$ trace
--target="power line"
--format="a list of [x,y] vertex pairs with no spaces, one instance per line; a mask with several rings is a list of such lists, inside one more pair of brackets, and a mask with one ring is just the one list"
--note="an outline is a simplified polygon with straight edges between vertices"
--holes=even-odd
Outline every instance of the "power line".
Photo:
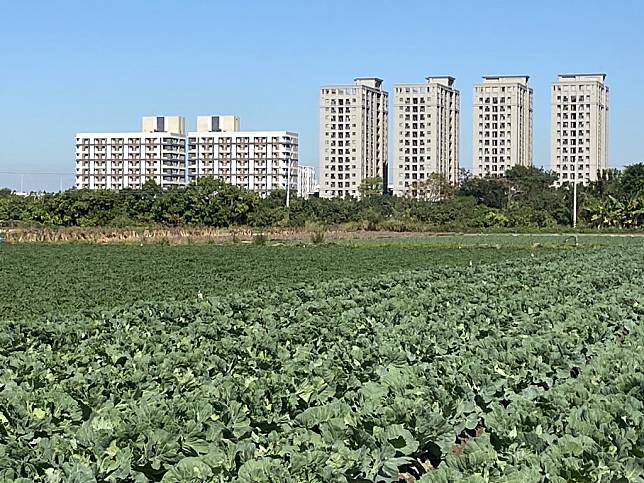
[[67,172],[68,173],[52,172],[30,172],[8,171],[0,171],[0,174],[19,175],[44,175],[67,176],[76,176],[76,174]]

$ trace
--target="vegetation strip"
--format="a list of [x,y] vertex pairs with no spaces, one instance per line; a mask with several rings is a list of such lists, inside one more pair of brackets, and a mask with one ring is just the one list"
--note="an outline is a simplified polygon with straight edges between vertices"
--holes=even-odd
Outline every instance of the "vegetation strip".
[[[106,190],[70,190],[63,193],[22,196],[0,189],[0,226],[89,227],[177,226],[218,227],[250,226],[260,228],[274,227],[339,226],[355,230],[424,231],[455,231],[491,229],[537,230],[568,230],[572,222],[573,192],[567,182],[560,188],[553,187],[558,175],[533,167],[516,166],[506,171],[503,178],[484,178],[468,177],[456,188],[440,178],[431,177],[436,184],[418,199],[382,195],[382,180],[365,179],[360,187],[360,200],[351,198],[322,199],[313,197],[307,200],[293,196],[286,209],[286,193],[281,190],[272,192],[264,199],[255,193],[209,178],[201,178],[185,187],[163,190],[153,182],[146,183],[142,189]],[[644,225],[644,163],[628,166],[623,172],[609,171],[597,181],[578,187],[578,220],[582,228],[638,229]]]

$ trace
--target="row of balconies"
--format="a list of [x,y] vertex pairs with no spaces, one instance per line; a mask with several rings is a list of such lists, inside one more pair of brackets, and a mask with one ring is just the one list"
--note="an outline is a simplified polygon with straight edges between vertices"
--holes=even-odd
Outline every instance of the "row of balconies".
[[134,163],[132,162],[140,163],[144,161],[148,162],[158,162],[160,161],[174,163],[180,162],[186,159],[182,156],[177,156],[169,155],[161,157],[150,155],[143,157],[138,156],[134,157],[107,157],[104,155],[98,155],[94,158],[84,157],[81,159],[77,159],[76,162],[82,164],[93,163],[99,165],[109,162],[113,164]]
[[352,178],[356,178],[356,172],[352,173],[346,172],[348,173],[337,173],[337,177],[335,173],[329,173],[329,178],[332,179],[344,180],[348,180]]
[[485,156],[483,157],[479,156],[479,160],[484,160],[485,163],[491,163],[489,162],[496,163],[506,161],[510,161],[511,157],[512,156]]
[[[100,147],[95,147],[93,151],[97,153],[103,154],[108,152],[108,148],[110,152],[120,154],[124,153],[126,151],[121,147],[107,146],[107,147],[104,146]],[[159,152],[162,146],[157,145],[153,146],[145,146],[144,148],[145,152]],[[76,147],[76,153],[81,154],[86,154],[90,152],[90,149],[86,146]],[[139,153],[143,150],[141,146],[137,146],[128,148],[128,153]]]
[[[425,165],[422,159],[416,158],[411,159],[406,157],[404,160],[407,164],[403,165],[399,165],[399,168],[404,171],[425,171]],[[409,164],[410,160],[411,161],[417,164]]]
[[[338,181],[337,183],[337,187],[340,188],[345,187],[343,188],[348,188],[352,186],[352,185],[356,185],[356,181],[349,181],[341,182],[343,181]],[[327,184],[332,188],[336,188],[336,181],[332,181]]]
[[294,140],[288,136],[282,137],[271,137],[270,141],[266,138],[253,138],[252,141],[250,137],[221,137],[216,140],[213,138],[189,138],[190,145],[215,144],[224,144],[228,145],[237,144],[267,145],[271,144],[290,143]]
[[286,149],[295,147],[294,143],[290,142],[285,142],[270,144],[263,144],[243,143],[210,143],[190,144],[189,151],[194,151],[198,149],[213,149],[216,147],[220,150],[231,150],[234,148],[238,150],[243,149],[248,151],[251,147],[256,150],[266,150],[270,148],[274,150],[282,148],[286,148]]
[[586,99],[586,97],[590,98],[590,96],[578,95],[580,96],[571,96],[563,95],[565,96],[558,95],[557,97],[557,101],[564,102],[570,102],[574,103],[579,102],[586,102],[591,99]]
[[[125,142],[124,138],[76,138],[76,144],[84,146],[106,146],[110,145],[114,147],[134,146],[138,146],[142,143],[149,144],[154,144],[159,143],[159,139],[155,138],[142,139],[138,138],[128,138],[128,142]],[[185,140],[177,138],[164,138],[162,142],[167,143],[173,143],[183,144]]]
[[510,139],[506,140],[505,139],[501,140],[491,140],[487,139],[482,143],[486,146],[500,146],[511,145],[511,141]]
[[557,136],[562,137],[560,136],[573,137],[581,137],[585,135],[586,139],[590,139],[590,130],[586,130],[585,132],[582,130],[569,130],[571,131],[563,130],[557,130]]
[[578,166],[580,170],[584,162],[589,163],[590,161],[590,156],[586,155],[587,156],[565,156],[557,155],[556,159],[558,163],[564,162],[565,163],[570,163],[570,169],[573,171],[575,162],[580,164]]
[[590,153],[590,147],[583,147],[577,148],[573,147],[567,148],[569,147],[558,147],[558,151],[562,152],[564,154],[575,154],[579,153],[580,154],[586,152],[586,153]]
[[[556,169],[562,171],[575,171],[575,167],[574,163],[570,165],[564,164],[562,165],[558,164],[556,165]],[[576,171],[580,171],[589,170],[590,168],[590,164],[578,164],[577,167]]]
[[479,106],[479,112],[490,113],[488,112],[497,113],[507,113],[509,109],[509,107],[507,111],[505,106],[492,106],[492,108]]
[[423,154],[426,152],[424,148],[405,148],[404,151],[401,147],[400,152],[404,152],[406,154],[411,154],[415,155],[419,154]]
[[416,114],[408,115],[410,114],[405,114],[403,118],[403,115],[400,115],[400,119],[404,119],[406,121],[423,121],[427,119],[431,119],[431,114]]
[[577,112],[590,111],[591,109],[591,105],[589,104],[559,104],[561,105],[557,105],[557,111],[560,112],[566,111]]
[[507,137],[511,137],[511,132],[509,131],[489,131],[481,132],[480,130],[479,134],[479,138],[502,138],[506,136],[507,133]]
[[283,164],[267,164],[255,165],[251,166],[247,164],[237,164],[207,163],[201,163],[198,165],[191,165],[188,169],[229,169],[234,168],[240,170],[249,170],[247,169],[262,170],[270,169],[274,170],[283,169],[287,169],[287,165]]
[[[584,139],[582,138],[565,138],[563,139],[557,139],[557,145],[583,145],[584,143]],[[586,143],[590,144],[590,140],[588,138]]]
[[411,139],[413,140],[405,139],[406,140],[401,139],[399,140],[399,144],[406,146],[424,146],[430,144],[431,144],[431,138],[426,140],[422,139]]
[[477,101],[481,104],[504,104],[513,102],[511,97],[501,96],[499,97],[496,96],[492,97],[479,97]]

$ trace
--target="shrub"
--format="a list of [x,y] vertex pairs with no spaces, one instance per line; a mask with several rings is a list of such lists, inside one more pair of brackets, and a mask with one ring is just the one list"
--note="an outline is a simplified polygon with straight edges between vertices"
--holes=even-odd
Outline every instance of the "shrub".
[[268,236],[267,236],[263,233],[258,233],[253,236],[253,244],[259,246],[263,246],[267,244],[269,240]]
[[323,231],[321,230],[315,230],[311,235],[311,242],[315,245],[323,244],[325,240],[325,236]]

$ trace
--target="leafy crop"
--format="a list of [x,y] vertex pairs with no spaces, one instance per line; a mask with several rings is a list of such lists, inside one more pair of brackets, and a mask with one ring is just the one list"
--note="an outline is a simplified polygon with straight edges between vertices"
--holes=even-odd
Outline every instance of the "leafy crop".
[[[428,243],[410,245],[400,242],[377,246],[362,244],[354,245],[330,245],[315,248],[298,246],[227,246],[205,245],[171,246],[149,245],[138,246],[116,245],[30,245],[0,246],[0,319],[34,317],[55,311],[68,312],[97,307],[107,308],[138,301],[162,301],[196,299],[200,293],[208,296],[258,288],[263,285],[291,285],[298,282],[313,282],[345,278],[361,278],[389,271],[430,268],[439,265],[460,265],[496,262],[507,258],[528,257],[533,253],[531,238],[521,238],[523,245],[513,245],[498,251],[486,239],[462,240],[463,248],[459,250]],[[508,238],[501,241],[505,245],[515,240]],[[551,250],[535,250],[538,255]],[[483,241],[486,247],[475,246]]]
[[496,265],[448,267],[364,279],[260,290],[191,302],[141,303],[109,311],[4,323],[0,338],[0,481],[24,478],[42,482],[143,481],[182,482],[249,481],[346,481],[498,482],[637,481],[644,478],[643,342],[644,248],[634,247],[554,254],[540,260],[515,260]]

